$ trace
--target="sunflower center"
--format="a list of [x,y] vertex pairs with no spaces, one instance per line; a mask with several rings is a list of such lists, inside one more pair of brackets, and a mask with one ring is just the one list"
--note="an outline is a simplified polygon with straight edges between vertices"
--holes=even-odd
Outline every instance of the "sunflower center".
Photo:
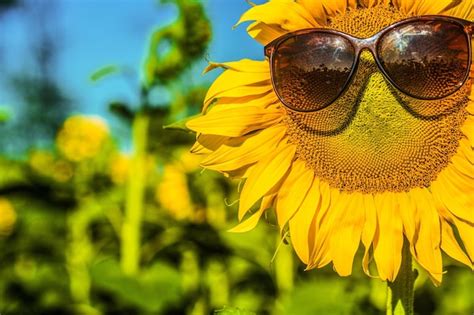
[[[375,193],[387,191],[406,191],[415,187],[427,187],[447,164],[457,149],[461,133],[460,128],[466,117],[467,96],[470,88],[470,82],[449,98],[433,101],[422,101],[408,97],[391,86],[379,71],[371,54],[363,51],[357,72],[350,86],[342,96],[332,104],[322,110],[311,113],[300,113],[288,111],[287,117],[289,141],[297,145],[297,156],[314,169],[316,175],[331,186],[344,191],[360,191],[366,193]],[[349,11],[344,15],[333,19],[329,27],[360,37],[369,37],[391,24],[406,17],[394,9],[384,6],[377,6],[372,8]]]

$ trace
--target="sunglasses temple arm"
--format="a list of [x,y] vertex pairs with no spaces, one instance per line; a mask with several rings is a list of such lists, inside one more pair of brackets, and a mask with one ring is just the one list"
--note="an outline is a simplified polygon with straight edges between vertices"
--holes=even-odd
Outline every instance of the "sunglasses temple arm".
[[271,43],[269,44],[268,45],[264,47],[264,55],[269,58],[270,58],[270,57],[275,49],[273,44]]
[[474,22],[470,22],[466,27],[466,29],[468,33],[468,34],[473,35],[474,33]]

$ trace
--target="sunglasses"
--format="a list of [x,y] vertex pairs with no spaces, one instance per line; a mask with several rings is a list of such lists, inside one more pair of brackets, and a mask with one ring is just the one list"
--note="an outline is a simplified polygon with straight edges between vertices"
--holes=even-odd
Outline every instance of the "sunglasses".
[[321,110],[335,101],[348,87],[356,71],[362,50],[367,49],[371,52],[380,70],[393,86],[408,96],[423,100],[435,100],[447,97],[460,89],[468,79],[472,60],[471,48],[471,37],[474,31],[474,22],[446,16],[421,16],[400,21],[384,29],[370,38],[358,38],[339,31],[318,28],[301,30],[283,35],[265,46],[265,55],[270,61],[272,83],[277,96],[284,105],[293,111],[306,112]]

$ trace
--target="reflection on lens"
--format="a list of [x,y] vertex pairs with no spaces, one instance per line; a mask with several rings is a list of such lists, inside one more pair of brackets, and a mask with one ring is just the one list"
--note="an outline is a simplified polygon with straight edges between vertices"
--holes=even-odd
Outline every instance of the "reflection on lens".
[[420,21],[402,25],[390,31],[383,36],[378,47],[378,53],[382,66],[393,81],[402,91],[412,96],[427,99],[437,99],[445,97],[455,92],[462,84],[469,70],[468,42],[463,29],[460,25],[445,21]]
[[344,88],[348,80],[354,61],[354,48],[345,38],[334,34],[319,31],[306,34],[302,34],[291,37],[279,45],[273,56],[273,74],[276,91],[287,106],[297,111],[312,111],[322,109],[334,101]]

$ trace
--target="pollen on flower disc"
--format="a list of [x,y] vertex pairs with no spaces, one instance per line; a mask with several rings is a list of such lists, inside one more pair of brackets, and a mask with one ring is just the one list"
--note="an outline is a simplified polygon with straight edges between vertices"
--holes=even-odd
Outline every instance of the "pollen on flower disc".
[[[460,128],[467,116],[466,108],[468,101],[469,82],[456,93],[445,99],[433,101],[425,101],[413,99],[396,90],[382,75],[369,52],[363,51],[358,69],[350,86],[338,100],[320,111],[309,113],[288,112],[287,119],[289,140],[297,146],[297,156],[314,169],[316,175],[331,186],[347,192],[358,191],[369,193],[376,193],[388,191],[407,191],[415,187],[427,187],[448,164],[458,147],[459,140],[462,136]],[[349,11],[344,15],[332,19],[329,27],[360,37],[370,37],[385,27],[408,16],[384,6],[377,6],[372,8]]]

